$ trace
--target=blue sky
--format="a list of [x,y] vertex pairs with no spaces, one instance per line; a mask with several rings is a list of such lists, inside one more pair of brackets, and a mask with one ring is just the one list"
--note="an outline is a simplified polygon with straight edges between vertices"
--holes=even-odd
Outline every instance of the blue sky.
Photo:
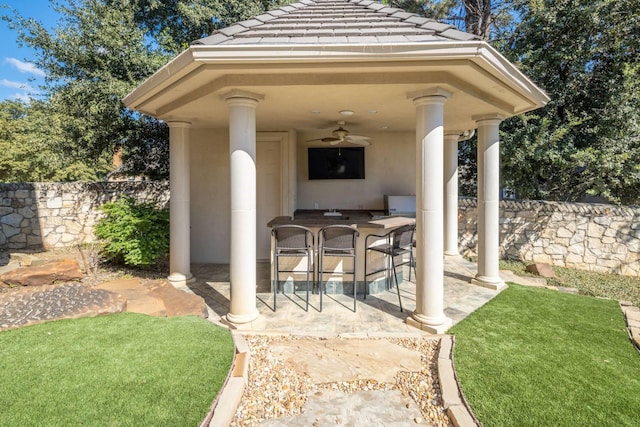
[[[27,47],[19,47],[16,40],[17,36],[15,32],[10,29],[5,21],[0,21],[0,60],[0,101],[7,99],[20,99],[27,100],[30,95],[37,96],[39,85],[43,83],[45,75],[43,71],[38,69],[31,63],[35,58],[34,52]],[[5,5],[18,11],[25,17],[36,19],[48,28],[54,27],[59,15],[52,9],[51,1],[45,0],[0,0],[0,5]],[[9,14],[9,9],[1,8],[0,15]]]

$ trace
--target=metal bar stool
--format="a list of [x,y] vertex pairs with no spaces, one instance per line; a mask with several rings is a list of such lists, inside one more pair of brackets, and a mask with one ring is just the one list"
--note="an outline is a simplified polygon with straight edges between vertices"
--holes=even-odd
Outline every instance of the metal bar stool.
[[319,231],[318,243],[319,249],[318,275],[320,298],[320,311],[322,311],[322,295],[326,290],[325,283],[323,279],[324,267],[324,258],[328,257],[353,258],[353,269],[350,271],[344,271],[338,274],[353,276],[353,284],[354,312],[356,312],[357,278],[356,276],[357,266],[356,242],[360,232],[352,226],[344,225],[332,225],[324,227]]
[[[403,265],[412,263],[413,259],[411,247],[415,230],[415,224],[400,227],[389,232],[383,235],[370,235],[366,237],[365,244],[366,252],[372,251],[384,254],[386,260],[384,268],[371,272],[367,272],[367,255],[365,252],[365,282],[367,277],[373,274],[383,271],[386,273],[385,280],[388,280],[389,273],[392,273],[396,288],[399,301],[400,311],[403,311],[397,275],[396,267]],[[384,244],[370,246],[368,241],[369,237],[387,240]],[[396,263],[396,257],[405,255],[410,254],[409,260]],[[391,281],[387,285],[390,290]]]
[[[284,225],[272,228],[272,236],[274,237],[273,262],[273,272],[274,312],[276,309],[276,296],[279,286],[279,273],[300,273],[300,270],[279,270],[279,257],[307,257],[306,280],[306,306],[305,310],[308,311],[309,301],[309,297],[310,273],[313,274],[313,250],[315,243],[315,238],[313,232],[309,229],[305,227],[297,225]],[[295,279],[293,285],[293,291],[295,295]],[[284,285],[282,289],[283,295],[285,292]]]

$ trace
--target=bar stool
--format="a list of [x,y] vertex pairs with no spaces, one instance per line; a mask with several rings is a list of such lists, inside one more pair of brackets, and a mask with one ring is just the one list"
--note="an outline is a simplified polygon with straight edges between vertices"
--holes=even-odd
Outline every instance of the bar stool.
[[[281,270],[279,267],[279,257],[307,257],[306,280],[306,306],[305,310],[308,311],[309,301],[309,296],[310,274],[313,274],[313,250],[315,243],[315,238],[313,232],[308,228],[298,225],[283,225],[272,228],[272,236],[274,237],[273,262],[273,271],[274,277],[273,281],[274,303],[274,311],[276,311],[276,296],[279,286],[279,273],[300,273],[300,270]],[[293,291],[295,295],[295,279],[293,285]],[[284,286],[281,292],[285,293]]]
[[319,231],[318,244],[319,257],[318,266],[318,277],[320,297],[320,311],[322,311],[322,296],[325,290],[325,283],[323,279],[324,267],[324,258],[328,257],[353,258],[353,269],[350,271],[344,271],[338,274],[353,276],[353,284],[354,312],[356,312],[357,278],[356,277],[357,265],[356,242],[360,232],[354,227],[346,225],[332,225],[324,227]]
[[[415,224],[412,224],[399,227],[383,235],[378,235],[370,234],[365,240],[365,282],[367,277],[378,272],[385,271],[385,280],[388,280],[388,276],[392,273],[393,278],[397,291],[399,301],[400,311],[403,311],[396,269],[399,266],[412,263],[413,259],[412,248],[413,237],[415,230]],[[385,258],[385,267],[372,272],[367,272],[367,252],[372,251],[384,254]],[[368,240],[371,237],[381,239],[385,239],[385,243],[373,246],[369,245]],[[395,262],[396,257],[405,255],[410,254],[408,261]],[[387,285],[390,290],[392,283],[388,281]],[[365,291],[365,300],[366,298],[366,289]]]

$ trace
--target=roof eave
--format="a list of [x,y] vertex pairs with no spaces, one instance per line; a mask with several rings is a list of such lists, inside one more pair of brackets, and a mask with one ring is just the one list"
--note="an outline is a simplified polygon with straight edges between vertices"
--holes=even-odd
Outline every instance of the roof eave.
[[173,84],[195,69],[205,64],[246,65],[268,62],[272,64],[292,64],[346,62],[354,63],[368,61],[391,62],[421,60],[469,59],[508,85],[531,101],[531,108],[516,113],[519,114],[542,107],[548,103],[550,98],[516,67],[495,49],[485,42],[472,40],[456,42],[449,41],[424,43],[380,44],[373,44],[289,45],[192,45],[133,90],[122,100],[128,108],[136,109],[149,98]]

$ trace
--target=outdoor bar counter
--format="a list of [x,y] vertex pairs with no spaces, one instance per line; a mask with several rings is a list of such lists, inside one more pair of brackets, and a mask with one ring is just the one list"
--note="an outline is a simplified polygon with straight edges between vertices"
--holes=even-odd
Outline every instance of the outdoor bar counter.
[[[379,253],[370,251],[366,255],[365,246],[365,239],[370,235],[384,235],[398,227],[415,223],[415,218],[400,216],[385,216],[380,212],[374,211],[348,210],[340,211],[341,216],[324,216],[325,210],[300,210],[295,212],[294,217],[282,216],[276,217],[267,224],[271,228],[283,225],[299,225],[311,229],[315,236],[315,244],[318,245],[318,233],[321,228],[331,225],[347,225],[354,226],[360,233],[357,242],[357,271],[358,295],[362,294],[365,289],[365,283],[368,283],[368,293],[375,294],[386,290],[385,272],[369,275],[365,280],[364,265],[365,255],[369,257],[367,261],[367,267],[369,271],[381,270],[385,262],[384,257]],[[352,276],[339,274],[343,271],[352,271],[352,262],[350,258],[329,257],[325,259],[324,265],[325,271],[332,271],[337,274],[326,273],[323,279],[327,284],[328,292],[341,292],[352,294]],[[282,257],[280,263],[282,269],[306,271],[306,258],[291,258],[288,264],[283,265]],[[290,292],[293,280],[297,284],[303,280],[304,274],[290,273],[281,273],[280,282],[287,282],[286,290]],[[368,244],[375,244],[377,240],[382,243],[383,239],[370,238]]]

